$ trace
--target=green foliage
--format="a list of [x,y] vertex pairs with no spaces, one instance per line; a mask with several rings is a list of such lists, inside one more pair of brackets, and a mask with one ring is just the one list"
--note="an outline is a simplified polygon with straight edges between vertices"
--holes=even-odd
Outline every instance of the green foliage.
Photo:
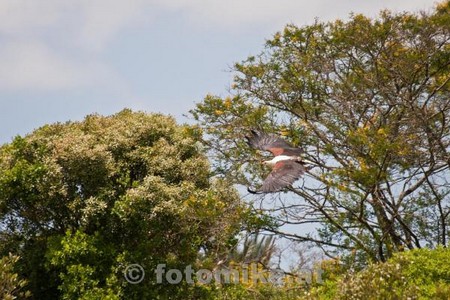
[[25,291],[24,287],[25,287],[27,283],[26,280],[20,278],[18,274],[14,270],[15,265],[19,259],[19,257],[15,256],[10,253],[8,256],[5,256],[0,259],[0,298],[4,300],[23,299],[30,297],[31,295],[29,291]]
[[[157,114],[149,114],[126,110],[109,117],[90,115],[80,122],[59,123],[44,126],[24,137],[16,137],[12,143],[3,145],[0,150],[0,254],[11,252],[22,257],[16,264],[17,272],[26,279],[35,299],[129,299],[164,299],[181,295],[186,299],[198,298],[209,290],[206,286],[156,284],[153,270],[157,264],[167,264],[167,269],[175,267],[181,269],[190,264],[198,268],[205,262],[212,262],[223,256],[236,242],[234,237],[245,225],[244,219],[253,214],[240,200],[237,192],[224,180],[212,179],[208,161],[200,145],[201,131],[194,126],[177,125],[173,118]],[[145,280],[139,284],[130,284],[125,280],[124,271],[127,266],[134,263],[140,264],[146,272]]]
[[[26,297],[29,289],[36,299],[300,299],[300,286],[189,284],[183,281],[176,285],[156,283],[154,271],[159,263],[182,271],[187,265],[212,269],[236,244],[236,234],[244,228],[251,230],[264,229],[276,232],[279,224],[324,224],[315,235],[290,234],[288,238],[317,243],[330,255],[341,254],[346,265],[364,266],[370,261],[389,261],[383,264],[373,264],[360,273],[347,275],[338,266],[325,274],[325,283],[312,290],[309,296],[327,299],[349,298],[360,299],[418,297],[447,299],[449,295],[448,250],[442,248],[394,253],[401,250],[448,244],[450,143],[450,52],[449,1],[441,3],[433,13],[382,13],[374,19],[354,14],[350,19],[301,27],[289,25],[270,40],[262,53],[236,65],[235,95],[223,98],[209,95],[191,112],[200,126],[177,125],[173,118],[157,114],[136,113],[126,110],[109,117],[90,115],[82,121],[47,125],[0,147],[0,281],[3,298]],[[270,216],[243,204],[232,183],[249,185],[269,171],[254,162],[262,157],[246,145],[243,136],[252,128],[278,133],[305,151],[305,156],[314,166],[301,188],[289,189],[297,197],[292,203],[280,197],[284,209],[276,207]],[[140,284],[131,284],[123,275],[128,265],[138,263],[147,274]],[[207,134],[208,149],[202,150],[202,132]],[[205,154],[207,150],[217,159],[212,162],[213,172]],[[270,250],[271,241],[265,241],[260,246]]]
[[441,247],[434,250],[426,249],[418,249],[395,254],[391,259],[384,263],[371,264],[367,269],[357,273],[349,273],[335,277],[328,278],[322,285],[311,290],[306,298],[311,299],[449,299],[450,295],[450,265],[448,264],[450,257],[450,251],[446,248]]
[[448,239],[450,186],[447,179],[450,174],[450,51],[449,1],[444,1],[431,13],[392,13],[384,10],[377,18],[369,18],[362,15],[352,15],[348,21],[319,22],[303,27],[289,25],[269,39],[261,53],[235,65],[236,74],[232,88],[234,95],[223,98],[209,95],[190,112],[208,134],[207,144],[215,160],[213,164],[215,171],[234,182],[248,186],[259,182],[270,171],[257,163],[263,156],[249,148],[244,138],[251,128],[278,134],[304,150],[304,157],[312,168],[303,181],[288,190],[296,199],[291,202],[280,202],[275,204],[288,208],[283,213],[275,206],[271,216],[273,221],[307,225],[319,223],[323,225],[317,233],[308,235],[290,234],[288,238],[319,243],[331,255],[346,255],[345,261],[362,268],[368,261],[384,261],[398,251],[428,246],[447,245]]
[[119,278],[116,274],[121,270],[117,270],[117,262],[113,261],[115,252],[112,248],[113,244],[106,244],[98,234],[91,236],[79,230],[72,234],[68,231],[64,237],[54,236],[49,239],[49,249],[47,252],[47,258],[48,268],[57,267],[60,271],[59,275],[62,283],[58,288],[61,292],[63,299],[121,299],[122,291]]

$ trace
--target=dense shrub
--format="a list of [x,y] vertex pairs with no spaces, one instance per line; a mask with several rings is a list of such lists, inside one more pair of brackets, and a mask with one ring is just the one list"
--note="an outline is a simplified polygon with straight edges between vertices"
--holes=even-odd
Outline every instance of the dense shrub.
[[308,293],[305,298],[320,299],[450,299],[450,250],[442,247],[434,250],[428,249],[422,249],[414,250],[398,253],[391,259],[384,263],[373,264],[363,271],[355,273],[349,273],[342,275],[336,279],[329,279],[325,280],[324,284],[315,288]]

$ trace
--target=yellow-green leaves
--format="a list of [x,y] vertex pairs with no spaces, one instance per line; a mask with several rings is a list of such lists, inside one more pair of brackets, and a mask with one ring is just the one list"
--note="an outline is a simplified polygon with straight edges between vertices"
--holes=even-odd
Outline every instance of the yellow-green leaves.
[[447,262],[450,258],[450,251],[445,248],[439,248],[434,250],[426,249],[415,250],[396,254],[392,259],[385,263],[372,264],[365,270],[359,272],[344,274],[337,268],[325,267],[325,275],[326,281],[324,285],[314,289],[310,295],[315,299],[427,299],[448,299],[450,296],[450,289],[449,285],[450,277],[450,268]]
[[192,113],[208,134],[206,143],[210,150],[214,170],[236,182],[248,186],[268,175],[258,162],[264,158],[250,149],[243,141],[250,128],[277,134],[304,150],[303,158],[311,169],[303,181],[295,182],[293,192],[296,203],[285,212],[290,218],[280,220],[297,224],[319,223],[328,228],[320,234],[320,240],[327,248],[330,242],[336,242],[342,248],[358,249],[358,255],[375,260],[385,260],[395,250],[420,247],[423,239],[432,246],[449,240],[448,232],[441,227],[448,227],[449,208],[441,204],[448,203],[449,185],[445,178],[449,178],[450,118],[450,34],[448,0],[433,11],[416,13],[383,11],[375,18],[353,14],[345,21],[317,22],[304,26],[288,25],[269,39],[261,52],[235,65],[236,76],[232,85],[232,97],[207,96]]
[[10,253],[0,258],[0,298],[4,300],[25,299],[30,297],[31,293],[25,289],[27,281],[21,278],[14,270],[20,257],[14,255]]

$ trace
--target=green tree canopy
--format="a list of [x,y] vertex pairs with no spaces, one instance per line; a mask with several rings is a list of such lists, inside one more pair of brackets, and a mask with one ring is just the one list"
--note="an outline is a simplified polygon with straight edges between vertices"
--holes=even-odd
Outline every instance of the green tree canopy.
[[[177,125],[173,118],[157,114],[136,113],[126,110],[109,117],[94,115],[87,116],[84,121],[46,125],[23,137],[18,137],[0,148],[0,255],[10,252],[22,258],[15,264],[19,275],[26,279],[34,299],[116,299],[120,297],[146,299],[183,294],[186,300],[202,292],[203,287],[155,284],[154,268],[161,263],[182,269],[190,263],[194,266],[214,261],[235,243],[234,237],[239,231],[248,212],[233,187],[224,181],[211,179],[209,163],[200,145],[201,132],[196,127]],[[139,263],[146,272],[145,280],[137,285],[128,284],[123,275],[124,268],[131,263]]]
[[0,259],[0,298],[4,300],[23,299],[28,298],[31,294],[27,291],[21,291],[27,282],[23,279],[19,278],[18,274],[14,273],[14,265],[18,262],[19,257],[15,256],[10,253],[9,255],[5,256]]
[[[336,278],[325,279],[323,284],[314,288],[305,295],[304,299],[366,299],[370,300],[375,299],[449,299],[450,295],[450,266],[448,262],[450,259],[450,249],[441,247],[432,250],[428,249],[416,249],[411,251],[396,253],[386,262],[382,263],[372,264],[366,269],[362,271],[354,273],[348,273]],[[325,269],[325,274],[332,274],[331,270]]]
[[255,160],[256,153],[247,146],[243,137],[252,129],[278,133],[304,150],[304,157],[315,167],[289,191],[295,196],[278,202],[273,211],[281,224],[322,224],[315,235],[283,234],[289,238],[317,243],[332,257],[342,250],[355,260],[383,260],[400,250],[448,244],[450,205],[450,72],[450,6],[448,1],[441,4],[431,13],[392,13],[385,11],[373,19],[360,15],[352,15],[348,21],[321,22],[301,27],[290,25],[267,41],[265,49],[261,53],[235,65],[236,75],[233,86],[233,95],[223,98],[209,95],[191,112],[208,134],[208,144],[213,158],[215,171],[241,184],[249,185],[268,173]]

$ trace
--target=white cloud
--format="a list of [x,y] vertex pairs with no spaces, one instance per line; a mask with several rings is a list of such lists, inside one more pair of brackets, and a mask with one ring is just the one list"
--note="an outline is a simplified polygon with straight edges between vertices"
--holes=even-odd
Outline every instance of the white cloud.
[[38,1],[22,0],[1,0],[0,5],[0,34],[16,38],[35,37],[42,37],[50,33],[61,38],[63,42],[71,41],[83,50],[90,50],[101,51],[114,36],[118,32],[126,26],[143,19],[142,13],[145,5],[150,5],[152,1],[138,0],[130,0],[126,1],[114,0],[42,0]]
[[68,89],[78,87],[86,87],[98,85],[103,85],[110,80],[117,80],[114,71],[107,66],[96,61],[77,61],[63,56],[53,51],[44,44],[36,41],[9,42],[5,47],[0,47],[0,85],[0,89],[7,90],[29,89],[36,90],[53,90]]
[[80,25],[80,31],[78,37],[80,45],[83,47],[98,51],[102,50],[109,41],[122,29],[135,23],[141,23],[142,19],[147,19],[150,17],[143,14],[145,6],[151,2],[143,0],[116,1],[106,0],[83,0],[81,10],[83,20]]
[[155,16],[162,17],[168,15],[182,17],[188,20],[190,24],[207,29],[218,28],[235,32],[246,31],[246,27],[259,28],[263,31],[273,31],[281,29],[284,24],[291,22],[299,24],[309,23],[317,16],[324,20],[339,17],[346,17],[350,11],[374,14],[383,7],[398,10],[414,10],[432,7],[435,0],[395,1],[356,1],[344,0],[338,1],[260,0],[130,0],[0,0],[0,89],[31,89],[50,90],[67,89],[97,85],[113,78],[119,85],[124,83],[111,67],[102,62],[101,57],[109,43],[123,30],[135,26],[147,25]]
[[338,17],[343,18],[347,17],[350,12],[369,14],[373,16],[377,14],[379,10],[387,8],[396,11],[405,10],[414,11],[420,9],[427,9],[434,5],[435,0],[416,0],[410,1],[406,0],[394,1],[385,0],[379,1],[358,1],[344,0],[336,1],[324,0],[308,1],[280,0],[276,1],[272,0],[230,0],[226,1],[220,0],[172,0],[170,1],[158,0],[158,4],[168,9],[178,10],[187,16],[192,22],[200,24],[203,26],[220,26],[234,30],[247,26],[259,26],[263,28],[282,29],[279,27],[291,22],[301,24],[310,23],[317,17],[323,20],[330,20]]
[[108,82],[115,88],[126,85],[112,67],[105,64],[101,58],[102,52],[108,44],[121,29],[133,23],[141,11],[141,0],[122,1],[94,0],[69,0],[65,1],[53,0],[32,1],[28,0],[1,0],[0,7],[0,90],[39,90],[44,91],[91,87],[104,87]]
[[64,10],[64,1],[53,0],[39,1],[17,0],[2,0],[0,3],[0,33],[12,35],[22,35],[30,31],[34,30],[34,31],[56,23],[60,18]]
[[341,1],[321,0],[312,1],[290,0],[175,0],[60,0],[1,0],[0,5],[0,33],[18,36],[28,36],[31,32],[35,37],[36,32],[43,34],[49,31],[62,37],[68,34],[82,49],[101,51],[118,32],[128,26],[150,21],[156,15],[163,15],[165,11],[173,12],[183,15],[193,23],[210,28],[215,25],[225,28],[238,29],[249,25],[256,26],[277,28],[289,22],[302,23],[309,23],[316,17],[323,19],[329,19],[339,17],[347,17],[350,11],[375,14],[381,9],[386,8],[397,10],[413,10],[429,8],[435,4],[436,0],[362,1],[340,0]]

